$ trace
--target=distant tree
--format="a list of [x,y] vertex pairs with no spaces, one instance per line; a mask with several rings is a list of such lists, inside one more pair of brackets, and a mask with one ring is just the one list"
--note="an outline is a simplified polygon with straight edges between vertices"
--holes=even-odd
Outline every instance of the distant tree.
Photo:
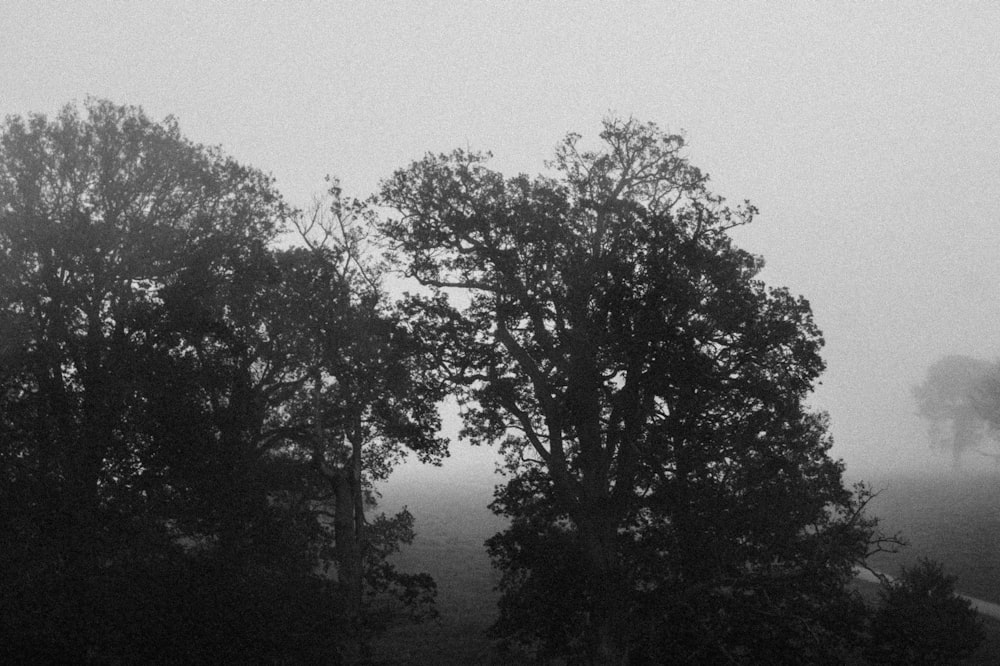
[[970,451],[978,451],[986,455],[993,455],[981,448],[993,438],[1000,423],[1000,372],[995,366],[983,361],[964,356],[947,356],[940,359],[929,368],[924,383],[913,390],[918,406],[918,413],[929,422],[929,435],[934,446],[951,450],[953,467],[959,470],[964,455]]
[[485,167],[485,156],[463,152],[426,158],[397,173],[382,186],[381,202],[400,213],[380,226],[408,274],[430,289],[430,295],[412,298],[410,307],[447,342],[441,359],[450,365],[465,402],[466,434],[479,441],[502,441],[511,480],[497,495],[494,508],[512,519],[511,527],[489,541],[490,553],[503,573],[500,634],[533,647],[538,655],[586,658],[585,663],[778,663],[834,661],[858,630],[858,604],[843,587],[875,538],[873,522],[861,512],[866,498],[844,488],[841,464],[830,459],[826,419],[807,410],[805,400],[822,368],[820,335],[806,301],[760,282],[761,259],[733,246],[727,230],[752,221],[754,207],[729,208],[706,188],[707,178],[681,155],[683,139],[635,121],[608,120],[597,151],[582,150],[579,136],[571,135],[557,148],[552,177],[506,177]]
[[945,574],[940,564],[923,558],[913,569],[903,569],[898,581],[884,580],[881,595],[881,603],[872,620],[872,659],[875,663],[898,664],[943,664],[959,662],[971,656],[984,639],[982,622],[970,601],[957,596],[954,589],[955,578]]

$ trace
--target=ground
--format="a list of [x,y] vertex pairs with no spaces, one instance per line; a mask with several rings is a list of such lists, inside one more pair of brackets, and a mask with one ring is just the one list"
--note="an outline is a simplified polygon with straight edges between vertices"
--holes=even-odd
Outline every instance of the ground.
[[[438,606],[441,615],[439,620],[416,625],[405,622],[394,624],[375,645],[375,661],[385,666],[495,666],[512,663],[496,654],[487,632],[497,614],[496,574],[491,567],[482,542],[503,528],[505,522],[486,509],[489,495],[480,479],[462,484],[425,483],[385,494],[384,510],[398,509],[404,502],[415,515],[417,539],[395,559],[401,569],[412,572],[425,571],[434,577],[439,587]],[[1000,663],[1000,620],[983,616],[986,640],[979,650],[966,664],[995,666]],[[910,495],[926,496],[930,493],[916,493],[917,483],[900,484],[915,491],[909,494],[899,491],[901,506],[920,508],[921,520],[927,520],[928,508],[916,502]],[[878,585],[858,580],[855,584],[860,594],[874,603],[877,598]],[[881,506],[890,519],[902,521],[902,513],[891,506]],[[905,524],[899,528],[917,533],[926,526]],[[954,508],[955,504],[943,501],[935,506]],[[951,517],[944,512],[941,521],[952,522]],[[935,534],[941,530],[926,527]],[[895,497],[890,489],[888,499]],[[977,510],[975,515],[987,515]]]

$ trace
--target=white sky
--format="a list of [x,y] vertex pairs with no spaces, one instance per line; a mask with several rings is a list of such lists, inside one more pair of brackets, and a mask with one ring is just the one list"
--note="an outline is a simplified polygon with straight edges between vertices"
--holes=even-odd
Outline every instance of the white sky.
[[536,172],[566,131],[596,134],[600,118],[612,111],[687,132],[691,161],[711,174],[716,191],[736,201],[749,197],[762,211],[758,223],[738,233],[740,243],[768,259],[765,279],[808,297],[827,340],[828,371],[813,403],[831,413],[837,454],[856,472],[902,464],[947,466],[947,456],[931,457],[909,393],[930,363],[942,354],[959,353],[990,359],[1000,356],[1000,41],[1000,5],[985,3],[633,3],[41,2],[5,1],[0,13],[0,114],[49,113],[88,94],[143,106],[154,119],[174,113],[188,137],[221,147],[240,160],[274,174],[289,200],[304,206],[328,173],[340,176],[348,193],[364,196],[395,169],[431,150],[491,149],[501,170]]

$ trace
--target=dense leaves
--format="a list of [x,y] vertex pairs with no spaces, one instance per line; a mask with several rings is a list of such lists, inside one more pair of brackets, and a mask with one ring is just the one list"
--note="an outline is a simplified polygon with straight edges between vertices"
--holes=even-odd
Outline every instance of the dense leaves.
[[[213,284],[232,282],[232,276],[265,252],[286,211],[267,177],[182,138],[174,122],[154,123],[137,110],[89,100],[82,112],[69,106],[55,118],[8,119],[0,143],[0,313],[7,336],[0,370],[3,552],[1,627],[6,644],[21,658],[105,661],[132,657],[155,662],[267,653],[272,627],[330,617],[329,600],[305,611],[300,605],[265,612],[281,596],[319,599],[302,562],[287,566],[304,538],[302,521],[267,507],[265,469],[252,461],[253,437],[260,426],[251,392],[246,348],[220,320],[205,315]],[[236,555],[252,550],[263,554],[275,574],[266,586]],[[255,612],[237,622],[235,596],[247,595]]]

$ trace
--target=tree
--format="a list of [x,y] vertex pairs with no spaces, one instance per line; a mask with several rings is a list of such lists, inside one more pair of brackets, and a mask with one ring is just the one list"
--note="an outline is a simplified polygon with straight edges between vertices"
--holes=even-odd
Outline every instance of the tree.
[[420,345],[411,340],[375,291],[360,292],[350,277],[350,259],[332,247],[270,251],[222,276],[207,280],[198,262],[164,293],[166,316],[161,323],[163,370],[148,363],[148,394],[154,404],[151,436],[170,459],[173,492],[182,487],[197,504],[174,520],[173,527],[192,538],[210,541],[215,559],[242,582],[250,571],[273,579],[293,573],[303,576],[320,566],[324,573],[335,573],[339,647],[346,661],[360,659],[373,627],[366,612],[363,592],[394,591],[417,613],[427,611],[435,589],[429,577],[401,575],[384,559],[412,536],[413,517],[405,511],[393,517],[379,516],[369,531],[364,509],[373,507],[372,480],[385,478],[408,446],[426,460],[439,460],[447,441],[436,437],[439,383],[421,381]]
[[280,251],[271,244],[289,218],[307,232],[300,213],[284,206],[269,177],[182,137],[174,120],[154,123],[139,109],[89,99],[81,111],[69,105],[56,117],[9,118],[0,137],[0,328],[0,534],[0,632],[14,655],[26,661],[238,662],[249,659],[321,663],[351,660],[370,629],[361,594],[395,593],[415,615],[431,611],[435,584],[427,575],[398,573],[385,559],[413,536],[413,515],[364,517],[374,503],[373,480],[383,479],[408,448],[428,462],[447,454],[435,406],[444,389],[426,363],[431,348],[410,330],[378,286],[378,270],[362,257],[363,238],[351,218],[366,215],[359,204],[342,205],[335,187],[331,221],[318,220],[323,240]]
[[929,367],[924,383],[913,390],[920,415],[929,421],[929,435],[934,446],[951,450],[953,469],[960,469],[963,455],[972,450],[992,457],[996,456],[979,448],[995,436],[1000,412],[1000,375],[994,365],[965,356],[945,356]]
[[[234,263],[213,251],[194,254],[173,283],[161,290],[163,306],[150,334],[143,392],[150,404],[148,434],[169,473],[171,495],[184,497],[170,520],[173,532],[205,545],[205,557],[217,563],[226,588],[251,589],[263,578],[309,589],[314,570],[335,574],[333,622],[299,622],[313,636],[336,635],[336,646],[345,662],[361,659],[373,628],[363,593],[394,592],[416,616],[433,610],[434,583],[428,576],[400,574],[384,559],[413,537],[413,518],[406,510],[393,517],[378,516],[370,528],[364,511],[374,506],[372,481],[385,478],[408,448],[429,462],[446,454],[446,440],[436,437],[441,384],[422,368],[423,345],[409,335],[377,286],[375,272],[361,263],[354,237],[330,233],[321,242],[284,250],[265,249]],[[311,586],[326,587],[321,576]],[[297,212],[291,218],[303,229]]]
[[52,121],[40,115],[7,119],[0,146],[0,225],[3,328],[13,334],[4,350],[6,390],[5,454],[19,463],[7,469],[44,478],[69,530],[88,542],[98,517],[128,500],[140,450],[128,417],[135,408],[134,383],[140,374],[135,351],[144,339],[148,318],[159,302],[159,291],[173,280],[192,252],[212,246],[233,257],[249,253],[272,238],[284,210],[268,179],[213,151],[183,140],[172,118],[157,125],[136,109],[89,99],[83,113],[68,106]]
[[347,615],[360,636],[373,624],[364,604],[365,590],[371,595],[392,590],[419,615],[427,612],[435,587],[429,576],[401,574],[385,561],[388,555],[413,538],[411,514],[405,510],[393,517],[379,516],[370,525],[365,513],[375,505],[373,482],[385,480],[396,464],[410,451],[423,461],[438,464],[447,452],[447,440],[436,435],[440,427],[437,405],[447,389],[432,367],[433,341],[422,339],[407,326],[403,312],[391,306],[380,285],[381,269],[365,250],[365,226],[370,216],[362,203],[342,200],[335,181],[328,194],[326,214],[319,202],[310,219],[296,222],[307,247],[286,252],[281,258],[285,277],[275,318],[293,331],[299,367],[307,374],[309,390],[291,404],[288,415],[299,428],[296,454],[305,456],[321,482],[313,501],[330,504],[338,579],[345,588]]
[[760,282],[761,259],[735,247],[727,231],[750,222],[756,210],[749,203],[733,209],[707,190],[707,177],[682,156],[682,137],[662,133],[655,125],[615,119],[605,121],[598,150],[583,150],[579,135],[569,135],[557,149],[551,177],[505,177],[485,167],[486,156],[462,152],[424,158],[383,183],[380,202],[399,212],[380,226],[406,271],[431,291],[410,304],[436,325],[465,404],[466,434],[479,441],[502,441],[512,479],[498,494],[493,508],[513,519],[510,529],[489,541],[491,553],[503,572],[500,632],[551,654],[586,656],[590,664],[655,663],[665,655],[699,662],[831,658],[832,646],[857,628],[849,618],[856,607],[844,588],[854,562],[864,557],[874,535],[874,522],[862,516],[863,499],[843,487],[841,464],[830,459],[826,419],[806,409],[805,400],[824,365],[819,355],[822,339],[805,300]]
[[[158,423],[177,427],[169,435],[150,427],[158,418],[154,377],[182,391],[195,388],[187,376],[170,373],[194,366],[162,328],[169,294],[186,275],[197,273],[207,287],[262,254],[288,212],[267,176],[183,138],[173,118],[154,123],[139,109],[89,99],[81,110],[69,105],[55,117],[8,118],[0,136],[0,329],[7,333],[0,370],[0,500],[4,538],[2,629],[12,645],[64,654],[64,659],[111,659],[140,647],[128,637],[149,629],[142,653],[153,655],[171,638],[151,630],[171,603],[193,603],[167,593],[178,576],[198,577],[176,530],[193,498],[167,441],[184,442],[189,452],[200,442],[231,442],[236,425],[216,431],[196,431],[237,415],[235,398],[211,414],[188,409],[197,402],[187,393],[173,394],[170,405],[183,410]],[[207,391],[232,397],[240,378],[231,373],[228,388],[209,387]]]

